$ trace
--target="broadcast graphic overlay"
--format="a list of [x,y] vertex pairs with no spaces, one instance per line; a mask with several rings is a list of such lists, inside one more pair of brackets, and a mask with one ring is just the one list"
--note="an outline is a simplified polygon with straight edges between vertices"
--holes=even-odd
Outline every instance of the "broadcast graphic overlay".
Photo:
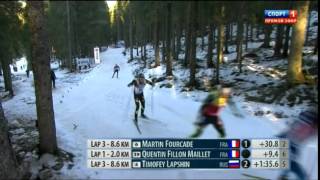
[[87,163],[88,168],[121,169],[167,168],[200,169],[246,169],[250,168],[261,169],[285,169],[289,167],[288,158],[288,152],[289,142],[285,139],[222,139],[93,139],[88,140]]

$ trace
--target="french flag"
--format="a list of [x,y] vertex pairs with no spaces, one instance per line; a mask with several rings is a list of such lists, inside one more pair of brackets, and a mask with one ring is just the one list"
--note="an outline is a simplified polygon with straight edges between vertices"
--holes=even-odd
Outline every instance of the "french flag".
[[229,168],[240,168],[240,160],[229,160],[228,165]]
[[239,148],[240,146],[240,141],[238,140],[232,140],[228,141],[228,146],[231,148]]
[[239,150],[231,150],[230,152],[229,150],[228,157],[231,158],[239,158],[240,157],[240,153]]

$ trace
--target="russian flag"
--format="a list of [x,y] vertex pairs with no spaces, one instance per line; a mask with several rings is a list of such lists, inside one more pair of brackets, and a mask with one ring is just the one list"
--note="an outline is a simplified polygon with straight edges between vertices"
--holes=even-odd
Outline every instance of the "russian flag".
[[239,150],[231,150],[230,152],[229,150],[228,157],[231,158],[239,158],[240,157],[240,153]]
[[240,168],[240,160],[229,160],[228,165],[229,168]]
[[239,148],[240,146],[240,141],[238,140],[232,140],[228,141],[228,146],[231,148]]

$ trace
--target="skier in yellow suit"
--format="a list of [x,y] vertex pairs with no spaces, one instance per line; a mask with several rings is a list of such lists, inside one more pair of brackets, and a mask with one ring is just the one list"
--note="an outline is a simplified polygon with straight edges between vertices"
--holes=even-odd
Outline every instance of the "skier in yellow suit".
[[196,138],[200,136],[203,132],[204,129],[207,125],[212,124],[218,132],[219,133],[221,138],[224,138],[226,135],[223,123],[221,119],[220,118],[220,113],[224,106],[225,107],[228,103],[234,115],[240,117],[244,117],[239,112],[235,104],[230,97],[231,92],[231,88],[223,88],[219,85],[216,89],[212,90],[204,101],[200,109],[199,115],[198,119],[195,124],[197,127],[195,131],[190,137],[192,138]]

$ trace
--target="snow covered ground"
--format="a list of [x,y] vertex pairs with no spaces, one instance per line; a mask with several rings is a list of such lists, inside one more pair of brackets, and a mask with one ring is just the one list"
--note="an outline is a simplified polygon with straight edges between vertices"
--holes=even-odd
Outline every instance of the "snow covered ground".
[[[70,169],[65,165],[60,172],[60,178],[89,179],[203,179],[249,179],[243,173],[274,179],[278,176],[279,171],[275,170],[211,170],[207,169],[199,170],[186,169],[124,170],[96,170],[87,168],[87,139],[104,138],[148,138],[155,137],[186,138],[194,131],[193,126],[200,103],[191,97],[198,96],[200,99],[205,96],[206,92],[182,93],[176,87],[170,88],[160,88],[158,84],[155,88],[147,86],[145,90],[146,106],[146,114],[158,121],[152,122],[139,121],[142,134],[138,133],[132,122],[134,107],[132,89],[126,86],[133,78],[132,74],[134,67],[127,63],[127,57],[123,56],[123,48],[110,48],[101,54],[102,63],[89,72],[78,74],[67,73],[61,70],[56,70],[57,80],[56,84],[57,88],[53,90],[54,107],[59,147],[74,154],[74,166]],[[245,102],[240,96],[237,100],[237,105],[247,117],[239,118],[232,115],[228,107],[222,113],[222,118],[225,123],[227,138],[267,138],[272,137],[283,129],[283,125],[271,120],[269,116],[252,116],[249,109],[262,105],[249,102]],[[35,104],[32,76],[28,79],[23,75],[16,75],[20,78],[14,82],[15,97],[2,103],[7,117],[10,122],[18,118],[36,119]],[[314,180],[317,176],[317,157],[313,157],[309,154],[317,156],[318,149],[317,138],[306,143],[301,161],[306,163],[304,167]],[[208,127],[200,138],[218,138],[217,132],[212,127]],[[121,70],[118,78],[111,79],[114,63],[120,64]],[[148,73],[162,73],[161,69],[148,71]],[[268,105],[259,108],[272,108]],[[291,110],[283,106],[284,111]]]

